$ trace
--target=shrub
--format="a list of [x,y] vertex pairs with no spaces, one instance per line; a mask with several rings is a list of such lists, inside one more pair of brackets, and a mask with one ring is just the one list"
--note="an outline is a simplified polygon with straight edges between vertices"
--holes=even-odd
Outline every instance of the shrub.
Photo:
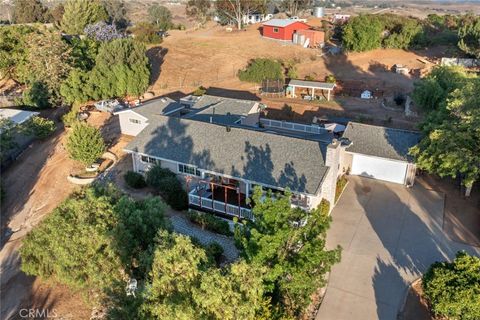
[[332,74],[330,74],[325,77],[325,82],[330,83],[336,83],[336,79],[334,75]]
[[162,41],[162,37],[159,35],[160,29],[154,25],[148,22],[140,22],[130,29],[130,32],[135,36],[135,40],[146,43],[151,44],[160,44]]
[[258,58],[250,61],[248,65],[245,69],[238,72],[238,76],[241,81],[260,83],[264,80],[268,79],[271,80],[283,79],[283,71],[282,64],[275,60],[263,58]]
[[62,116],[62,123],[63,121],[65,127],[72,127],[77,121],[78,123],[78,113],[80,110],[80,105],[78,104],[73,104],[69,112]]
[[403,104],[404,102],[405,104],[406,99],[404,95],[402,94],[396,94],[394,98],[395,99],[393,99],[397,106],[399,106]]
[[71,158],[81,162],[87,166],[93,163],[102,155],[105,150],[105,144],[100,132],[99,129],[82,122],[74,123],[73,130],[68,136],[67,141],[66,148]]
[[190,221],[200,226],[204,229],[217,233],[229,236],[233,233],[230,231],[229,223],[226,221],[211,214],[206,213],[202,213],[195,211],[191,211],[187,214]]
[[146,183],[150,186],[156,189],[164,199],[173,209],[178,210],[185,210],[188,206],[188,196],[186,192],[183,188],[181,183],[173,172],[168,169],[160,167],[159,165],[156,165],[147,172]]
[[201,86],[197,88],[193,93],[194,96],[201,96],[205,94],[207,90],[205,87]]
[[52,134],[55,130],[56,129],[55,122],[51,120],[36,116],[32,118],[31,118],[26,125],[26,130],[28,134],[33,135],[39,139],[43,139],[47,137]]
[[146,182],[142,174],[132,171],[128,171],[124,176],[125,181],[127,185],[133,188],[138,189],[142,188],[146,186]]
[[324,199],[322,199],[319,205],[320,212],[325,215],[328,215],[330,210],[330,204],[328,200]]
[[209,260],[210,260],[216,264],[219,265],[221,261],[224,250],[222,246],[217,242],[212,242],[205,247],[205,251]]
[[338,200],[348,181],[344,175],[343,175],[337,180],[336,184],[335,201],[336,204]]
[[24,105],[37,107],[38,108],[46,108],[50,106],[49,99],[50,95],[48,91],[48,87],[44,84],[46,83],[35,81],[29,88],[23,92],[23,99],[22,101]]
[[458,252],[453,262],[437,262],[432,265],[423,277],[422,282],[424,293],[428,300],[434,314],[451,319],[480,319],[480,257],[471,256],[464,252]]

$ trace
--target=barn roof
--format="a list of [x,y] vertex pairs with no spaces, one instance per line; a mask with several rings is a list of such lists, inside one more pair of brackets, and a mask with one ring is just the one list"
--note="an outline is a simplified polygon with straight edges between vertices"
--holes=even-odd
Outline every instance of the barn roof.
[[266,26],[281,27],[285,27],[289,25],[293,24],[297,22],[307,25],[306,23],[297,20],[289,19],[272,19],[270,20],[265,22],[262,24]]

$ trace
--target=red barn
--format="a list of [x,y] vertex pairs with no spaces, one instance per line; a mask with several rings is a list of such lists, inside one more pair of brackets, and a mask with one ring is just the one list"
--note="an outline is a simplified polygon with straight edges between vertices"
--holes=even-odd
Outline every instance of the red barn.
[[286,41],[292,41],[294,33],[299,30],[306,30],[310,28],[310,26],[303,22],[291,19],[273,19],[263,23],[262,36],[269,38]]

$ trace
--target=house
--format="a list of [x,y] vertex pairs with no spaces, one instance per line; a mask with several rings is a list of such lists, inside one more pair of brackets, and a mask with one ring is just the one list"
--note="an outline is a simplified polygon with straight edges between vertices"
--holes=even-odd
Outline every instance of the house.
[[[374,178],[389,179],[371,170],[369,164],[360,160],[361,156],[374,157],[371,152],[386,158],[383,163],[391,170],[391,162],[407,162],[404,172],[414,173],[414,168],[406,157],[405,148],[411,146],[413,139],[404,143],[388,141],[394,145],[403,146],[396,155],[392,149],[382,153],[369,145],[358,142],[350,133],[362,128],[356,124],[345,132],[347,137],[338,140],[326,129],[317,125],[298,124],[261,118],[262,105],[256,101],[242,100],[206,95],[199,97],[187,97],[184,104],[168,99],[157,99],[137,107],[117,113],[120,119],[122,133],[136,136],[123,150],[132,156],[133,170],[145,174],[155,163],[169,169],[179,176],[188,192],[189,206],[230,217],[253,218],[249,199],[255,186],[283,194],[288,189],[292,192],[291,204],[307,210],[317,207],[322,199],[328,200],[333,208],[337,178],[351,169],[352,174],[367,172]],[[382,144],[378,148],[387,148],[386,142],[381,140],[380,132],[386,132],[383,127],[377,127],[376,142]],[[403,135],[392,132],[390,139],[403,139]],[[411,183],[406,180],[392,179],[398,183]],[[363,139],[371,139],[362,133]]]
[[262,36],[268,38],[274,39],[282,41],[293,41],[293,34],[299,30],[305,30],[310,29],[309,25],[303,22],[291,19],[273,19],[266,22],[262,24]]
[[373,98],[372,93],[372,92],[368,90],[364,90],[361,94],[361,98],[364,99],[369,99]]
[[250,13],[242,16],[242,22],[244,25],[249,24],[253,24],[267,21],[273,18],[273,14],[265,14],[258,12],[253,12],[255,13]]

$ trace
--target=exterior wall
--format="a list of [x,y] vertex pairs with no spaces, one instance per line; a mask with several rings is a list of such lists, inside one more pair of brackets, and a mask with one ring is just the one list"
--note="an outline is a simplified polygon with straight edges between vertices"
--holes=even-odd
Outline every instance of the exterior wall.
[[[129,111],[118,113],[121,131],[122,134],[134,136],[138,135],[148,124],[148,120],[144,117],[134,112],[129,110]],[[130,120],[138,121],[141,123],[135,123]]]
[[342,147],[342,151],[340,153],[340,167],[339,174],[341,174],[339,175],[348,173],[352,170],[351,169],[353,158],[353,154],[346,152]]
[[[310,28],[308,25],[302,22],[297,21],[285,27],[276,27],[272,26],[264,25],[262,31],[262,35],[265,37],[281,40],[292,41],[293,37],[293,33],[294,33],[298,30],[305,30]],[[278,33],[273,32],[274,28],[278,28]]]
[[329,169],[326,175],[322,184],[321,191],[322,198],[327,199],[330,203],[330,208],[333,208],[335,200],[336,183],[339,175],[340,169],[340,156],[343,149],[340,142],[335,140],[329,145],[328,145],[326,154],[325,165],[329,167]]

